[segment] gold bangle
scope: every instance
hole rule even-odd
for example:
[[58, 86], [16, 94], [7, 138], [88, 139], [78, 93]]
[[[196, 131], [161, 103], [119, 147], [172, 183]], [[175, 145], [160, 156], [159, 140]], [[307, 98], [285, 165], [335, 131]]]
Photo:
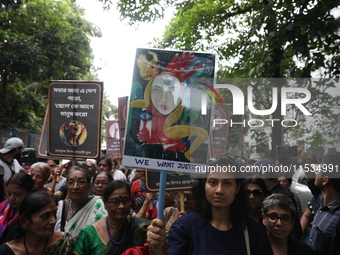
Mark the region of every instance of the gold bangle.
[[47, 188], [47, 190], [51, 191], [53, 194], [54, 192], [51, 188]]

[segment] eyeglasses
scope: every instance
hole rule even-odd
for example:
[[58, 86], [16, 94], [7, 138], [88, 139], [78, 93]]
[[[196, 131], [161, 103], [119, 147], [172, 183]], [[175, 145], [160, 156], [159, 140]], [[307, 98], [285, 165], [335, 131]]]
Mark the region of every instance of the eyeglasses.
[[108, 184], [106, 181], [95, 181], [94, 184], [99, 185], [100, 185], [100, 184], [104, 186]]
[[275, 223], [280, 219], [282, 224], [284, 225], [288, 225], [291, 224], [294, 218], [295, 217], [291, 217], [287, 215], [282, 215], [280, 218], [276, 213], [273, 213], [269, 214], [265, 214], [265, 215], [269, 222], [274, 223]]
[[76, 181], [70, 180], [71, 181], [67, 181], [67, 185], [71, 187], [73, 187], [76, 183], [80, 186], [78, 187], [82, 187], [86, 185], [87, 181], [85, 180], [80, 180]]
[[246, 189], [245, 192], [248, 198], [249, 197], [250, 197], [251, 194], [253, 194], [254, 198], [258, 198], [257, 199], [262, 197], [263, 195], [263, 191], [261, 190], [250, 190]]
[[131, 203], [131, 199], [127, 197], [126, 197], [122, 199], [113, 199], [106, 202], [111, 206], [116, 207], [117, 207], [121, 204], [119, 203], [123, 203], [124, 206], [130, 205]]

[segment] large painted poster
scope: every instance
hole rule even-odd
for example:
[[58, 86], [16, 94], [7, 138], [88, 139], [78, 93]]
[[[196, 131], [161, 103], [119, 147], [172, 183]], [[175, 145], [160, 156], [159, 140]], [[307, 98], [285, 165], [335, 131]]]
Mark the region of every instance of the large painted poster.
[[205, 165], [211, 152], [209, 141], [211, 101], [215, 100], [213, 87], [214, 79], [215, 55], [206, 53], [186, 52], [139, 48], [136, 52], [135, 62], [130, 100], [123, 161], [123, 165], [174, 171], [193, 172], [197, 167]]
[[214, 156], [222, 156], [226, 155], [229, 130], [229, 125], [231, 113], [229, 105], [216, 105], [213, 109], [212, 132], [212, 136], [213, 152]]

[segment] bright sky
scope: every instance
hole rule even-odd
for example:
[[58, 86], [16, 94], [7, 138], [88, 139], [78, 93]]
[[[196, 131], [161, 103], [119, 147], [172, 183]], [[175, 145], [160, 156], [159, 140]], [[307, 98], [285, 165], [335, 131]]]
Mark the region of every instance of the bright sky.
[[[172, 11], [168, 10], [165, 16], [164, 20], [158, 21], [154, 24], [141, 24], [137, 30], [123, 22], [119, 22], [119, 13], [115, 10], [117, 6], [112, 6], [110, 11], [103, 11], [103, 5], [97, 0], [77, 0], [78, 4], [86, 10], [85, 19], [97, 25], [101, 30], [102, 34], [102, 38], [92, 38], [91, 45], [95, 56], [94, 65], [103, 69], [98, 72], [99, 79], [104, 82], [104, 90], [112, 103], [117, 106], [119, 97], [130, 96], [130, 92], [132, 77], [132, 73], [136, 48], [150, 48], [148, 44], [153, 38], [162, 36], [165, 27], [168, 23], [171, 17]], [[339, 16], [340, 9], [335, 11], [335, 16]]]
[[168, 17], [161, 21], [157, 21], [156, 24], [141, 24], [138, 30], [125, 24], [127, 24], [118, 20], [119, 15], [114, 5], [110, 11], [104, 11], [100, 2], [96, 0], [78, 0], [78, 4], [86, 10], [85, 19], [97, 25], [101, 30], [102, 34], [102, 38], [92, 38], [91, 45], [95, 56], [94, 65], [103, 69], [98, 72], [99, 79], [104, 82], [104, 90], [113, 104], [117, 106], [119, 97], [130, 96], [130, 91], [135, 53], [137, 48], [151, 48], [147, 43], [151, 42], [153, 38], [162, 36], [164, 28], [170, 18]]

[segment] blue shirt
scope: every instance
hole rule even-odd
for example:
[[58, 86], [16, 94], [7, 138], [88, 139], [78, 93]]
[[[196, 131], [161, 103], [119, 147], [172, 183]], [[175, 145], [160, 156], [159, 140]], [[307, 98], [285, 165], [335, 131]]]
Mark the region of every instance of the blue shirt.
[[316, 254], [328, 254], [329, 252], [335, 237], [337, 223], [340, 218], [340, 200], [335, 200], [325, 206], [321, 205], [316, 213], [312, 226], [310, 235], [309, 244], [312, 247]]

